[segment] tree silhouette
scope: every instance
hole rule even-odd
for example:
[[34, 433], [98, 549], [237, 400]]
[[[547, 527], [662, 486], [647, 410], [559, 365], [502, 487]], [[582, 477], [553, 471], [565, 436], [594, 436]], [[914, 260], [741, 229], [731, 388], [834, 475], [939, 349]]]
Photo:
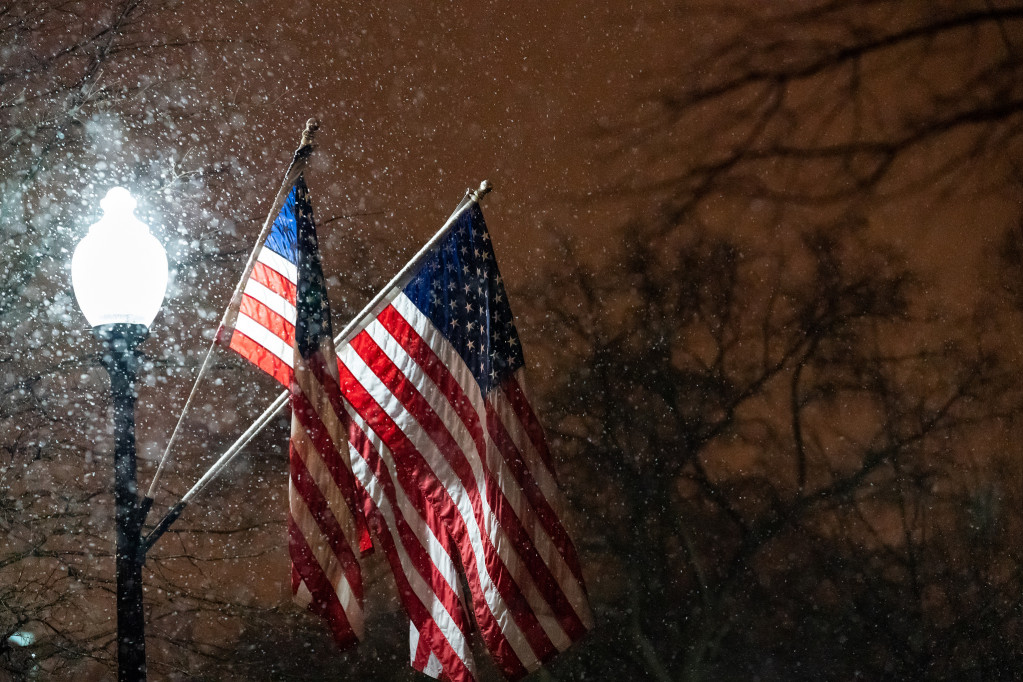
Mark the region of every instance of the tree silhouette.
[[[599, 257], [582, 239], [562, 238], [550, 279], [527, 290], [529, 329], [549, 371], [547, 423], [561, 451], [591, 558], [591, 582], [604, 625], [572, 666], [662, 680], [739, 679], [1010, 679], [1019, 665], [1019, 527], [1006, 516], [1021, 494], [1009, 435], [1018, 410], [1010, 346], [1000, 336], [984, 295], [974, 317], [958, 317], [938, 297], [950, 293], [929, 265], [895, 245], [905, 234], [882, 234], [884, 210], [909, 205], [902, 231], [924, 233], [941, 210], [965, 201], [978, 206], [998, 192], [1014, 193], [1010, 151], [1019, 147], [1021, 116], [1020, 9], [1006, 3], [865, 3], [831, 0], [783, 5], [680, 3], [671, 15], [695, 36], [692, 59], [674, 82], [659, 83], [628, 124], [606, 130], [625, 171], [608, 194], [642, 200], [648, 206]], [[977, 228], [987, 236], [1002, 230], [997, 216]]]
[[[1013, 553], [1001, 554], [1016, 536], [999, 519], [994, 460], [959, 453], [976, 451], [978, 434], [997, 419], [996, 401], [1009, 387], [1007, 365], [959, 340], [936, 337], [910, 303], [919, 284], [902, 259], [877, 247], [856, 228], [804, 234], [800, 247], [763, 253], [736, 240], [635, 225], [617, 260], [596, 270], [570, 265], [530, 295], [549, 335], [548, 364], [556, 367], [546, 420], [568, 468], [594, 566], [598, 601], [612, 645], [587, 651], [616, 661], [625, 671], [638, 660], [651, 679], [728, 679], [756, 674], [772, 679], [878, 676], [994, 679], [1007, 674], [1021, 653], [1009, 637], [1018, 625], [1019, 567]], [[560, 262], [572, 264], [571, 245]]]
[[707, 201], [752, 202], [808, 208], [819, 213], [824, 207], [900, 196], [921, 191], [933, 196], [943, 193], [990, 191], [1019, 143], [1023, 104], [1020, 27], [1023, 13], [1017, 5], [991, 1], [890, 3], [878, 1], [823, 0], [793, 5], [757, 5], [745, 2], [717, 3], [712, 7], [682, 2], [676, 11], [697, 29], [709, 27], [683, 77], [651, 93], [640, 122], [626, 135], [611, 131], [622, 147], [636, 153], [632, 187], [657, 194], [665, 207], [694, 216]]

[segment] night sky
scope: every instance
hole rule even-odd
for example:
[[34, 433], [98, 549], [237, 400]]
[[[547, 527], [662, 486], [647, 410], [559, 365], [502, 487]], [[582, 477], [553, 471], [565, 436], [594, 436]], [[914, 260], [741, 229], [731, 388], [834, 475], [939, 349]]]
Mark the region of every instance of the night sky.
[[[495, 3], [441, 4], [393, 3], [374, 9], [299, 2], [276, 8], [272, 3], [229, 4], [194, 14], [197, 35], [246, 42], [221, 51], [215, 44], [203, 48], [195, 96], [224, 91], [230, 104], [181, 125], [195, 128], [203, 142], [182, 167], [231, 161], [235, 170], [195, 199], [207, 206], [224, 192], [215, 210], [226, 219], [262, 216], [306, 118], [316, 116], [322, 125], [310, 180], [317, 213], [325, 218], [368, 212], [361, 220], [333, 223], [325, 236], [328, 256], [342, 275], [346, 237], [393, 233], [406, 244], [418, 244], [440, 225], [467, 187], [489, 178], [497, 189], [486, 201], [486, 211], [513, 284], [540, 264], [553, 226], [581, 238], [595, 254], [605, 249], [605, 238], [629, 218], [658, 210], [642, 187], [662, 181], [685, 163], [735, 143], [725, 125], [718, 140], [713, 134], [721, 113], [711, 103], [660, 139], [649, 134], [666, 101], [715, 77], [707, 64], [715, 52], [757, 20], [723, 9], [659, 2], [633, 3], [627, 6], [559, 3], [510, 10]], [[916, 261], [934, 267], [936, 293], [950, 296], [972, 286], [993, 236], [1011, 222], [1018, 197], [1002, 163], [992, 158], [947, 183], [927, 183], [926, 175], [972, 141], [969, 132], [919, 142], [892, 167], [875, 192], [853, 210], [878, 235], [899, 243]], [[901, 70], [891, 66], [920, 48], [912, 45], [863, 66], [869, 77], [864, 117], [880, 128], [918, 116], [915, 104], [953, 88], [1005, 48], [994, 30], [976, 36], [964, 31], [943, 39], [933, 59]], [[725, 187], [719, 200], [709, 199], [700, 219], [721, 231], [740, 230], [772, 241], [805, 221], [799, 213], [779, 226], [759, 222], [755, 200], [732, 201], [735, 189]], [[837, 87], [827, 75], [823, 81], [794, 84], [798, 123], [792, 137], [828, 134]], [[896, 26], [913, 19], [912, 13], [874, 8], [858, 18], [866, 25], [875, 20]], [[974, 49], [955, 51], [954, 40], [975, 41]], [[183, 156], [192, 146], [181, 134], [176, 153]], [[659, 148], [673, 150], [670, 159], [652, 159]], [[839, 203], [804, 210], [849, 210]], [[249, 224], [237, 228], [242, 237], [255, 229]], [[389, 267], [381, 262], [381, 282]]]

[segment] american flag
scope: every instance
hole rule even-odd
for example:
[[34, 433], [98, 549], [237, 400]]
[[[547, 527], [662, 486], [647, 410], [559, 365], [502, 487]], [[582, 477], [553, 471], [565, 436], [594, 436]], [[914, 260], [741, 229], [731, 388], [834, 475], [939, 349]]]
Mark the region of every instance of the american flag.
[[304, 179], [299, 176], [262, 246], [243, 294], [233, 330], [221, 329], [220, 336], [229, 346], [286, 385], [290, 391], [292, 425], [289, 449], [289, 549], [292, 565], [292, 590], [297, 600], [327, 621], [335, 639], [341, 647], [353, 645], [363, 636], [363, 593], [360, 569], [354, 549], [359, 545], [362, 511], [345, 445], [348, 431], [347, 417], [341, 398], [328, 299], [320, 261], [313, 216]]
[[562, 522], [561, 501], [543, 433], [522, 387], [523, 354], [482, 212], [473, 201], [415, 270], [387, 296], [372, 319], [340, 350], [339, 369], [352, 425], [353, 469], [370, 495], [366, 513], [387, 554], [411, 619], [412, 666], [432, 676], [461, 680], [472, 679], [474, 668], [468, 645], [468, 620], [460, 602], [456, 566], [464, 568], [483, 641], [503, 672], [514, 679], [530, 672], [578, 639], [592, 624], [577, 554]]
[[[482, 640], [502, 671], [514, 679], [534, 670], [583, 635], [593, 625], [577, 554], [562, 522], [562, 503], [542, 430], [523, 389], [523, 353], [479, 204], [471, 201], [419, 263], [389, 291], [338, 351], [340, 385], [349, 422], [350, 465], [363, 489], [365, 514], [392, 568], [410, 623], [411, 665], [430, 676], [460, 681], [475, 679], [476, 669], [469, 646], [470, 618], [459, 585], [459, 569], [464, 571]], [[285, 358], [274, 352], [274, 339], [248, 356], [273, 375]], [[287, 324], [272, 335], [287, 341]]]

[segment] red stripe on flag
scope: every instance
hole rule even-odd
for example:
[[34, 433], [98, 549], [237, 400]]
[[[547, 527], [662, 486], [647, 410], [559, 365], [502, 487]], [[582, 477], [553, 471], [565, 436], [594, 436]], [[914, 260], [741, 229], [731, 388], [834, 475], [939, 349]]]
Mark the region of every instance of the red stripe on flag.
[[312, 597], [309, 609], [326, 620], [329, 624], [336, 643], [343, 648], [356, 644], [358, 640], [352, 628], [333, 588], [321, 568], [294, 520], [289, 514], [288, 522], [289, 538], [289, 551], [293, 563], [293, 567], [309, 590]]
[[[370, 497], [366, 499], [366, 513], [387, 558], [398, 586], [399, 595], [411, 620], [420, 634], [420, 648], [425, 642], [436, 656], [448, 678], [461, 682], [470, 682], [475, 679], [470, 669], [453, 648], [428, 609], [411, 586], [383, 514]], [[385, 469], [382, 476], [388, 479], [386, 484], [378, 473], [376, 478], [391, 491], [386, 495], [395, 517], [402, 545], [409, 556], [453, 620], [468, 645], [469, 622], [457, 598], [426, 554], [425, 550], [405, 522], [394, 497], [393, 486]], [[370, 462], [375, 459], [380, 464], [376, 451], [360, 429], [353, 427], [353, 440], [359, 441], [363, 458]]]
[[520, 423], [528, 434], [531, 442], [553, 479], [557, 482], [557, 476], [542, 427], [514, 373], [505, 380], [501, 386], [516, 414]]
[[254, 364], [286, 387], [290, 387], [291, 381], [293, 375], [291, 367], [278, 357], [263, 346], [241, 332], [234, 330], [231, 337], [229, 348]]
[[432, 644], [430, 635], [417, 626], [419, 637], [416, 649], [412, 656], [412, 667], [420, 671], [425, 671], [429, 661], [429, 657], [432, 652]]
[[324, 538], [341, 566], [351, 590], [360, 601], [363, 596], [360, 568], [352, 548], [322, 492], [305, 464], [303, 455], [292, 442], [290, 452], [291, 480], [313, 517]]
[[[428, 403], [402, 372], [366, 332], [362, 332], [349, 344], [429, 436], [456, 474], [471, 503], [473, 511], [481, 530], [489, 526], [467, 453], [460, 447]], [[516, 577], [503, 562], [483, 530], [484, 552], [497, 574], [491, 573], [510, 608], [513, 617], [526, 636], [533, 650], [541, 660], [556, 653], [556, 649], [528, 602]], [[487, 484], [491, 512], [497, 515], [498, 527], [508, 533], [513, 540], [511, 547], [521, 550], [517, 552], [531, 575], [547, 575], [535, 582], [548, 601], [564, 598], [557, 586], [545, 564], [539, 557], [531, 540], [524, 541], [525, 535], [509, 504], [494, 486]]]
[[[358, 482], [351, 470], [351, 466], [347, 459], [347, 447], [339, 447], [331, 450], [329, 459], [324, 458], [332, 475], [348, 503], [355, 522], [360, 550], [364, 555], [372, 551], [372, 542], [362, 508], [366, 492]], [[330, 406], [342, 424], [349, 422], [340, 391], [339, 381], [335, 375], [330, 373], [322, 352], [317, 352], [307, 362], [307, 366], [323, 391], [323, 395], [328, 398]], [[328, 348], [333, 349], [332, 341]]]
[[[435, 352], [394, 307], [387, 307], [379, 317], [382, 324], [442, 391], [452, 406], [461, 405], [463, 409], [456, 409], [475, 441], [486, 476], [487, 500], [498, 515], [501, 525], [509, 534], [545, 599], [552, 607], [566, 633], [573, 641], [585, 633], [586, 627], [567, 599], [560, 585], [535, 547], [535, 542], [523, 525], [528, 519], [518, 519], [515, 513], [534, 514], [582, 586], [581, 572], [575, 550], [566, 532], [502, 427], [497, 431], [504, 443], [496, 443], [531, 508], [518, 511], [512, 509], [485, 460], [486, 445], [478, 424], [478, 415], [459, 385]], [[461, 456], [465, 454], [423, 399], [412, 397], [402, 402], [445, 454], [455, 451]], [[490, 401], [485, 401], [488, 412], [488, 429], [493, 437], [495, 429], [490, 423]], [[465, 485], [465, 477], [459, 472], [460, 477]]]
[[290, 348], [295, 348], [295, 322], [285, 317], [262, 302], [247, 293], [242, 293], [241, 298], [241, 303], [238, 308], [238, 312], [252, 318], [268, 331], [282, 340]]
[[294, 305], [297, 297], [297, 285], [282, 274], [265, 264], [257, 261], [254, 265], [250, 278], [262, 284], [271, 290], [277, 293], [286, 299]]
[[[307, 360], [307, 367], [328, 401], [329, 408], [333, 410], [341, 424], [347, 426], [349, 421], [340, 392], [340, 386], [338, 378], [330, 374], [326, 370], [324, 358], [318, 351], [313, 357]], [[345, 494], [347, 499], [356, 500], [357, 482], [348, 463], [344, 460], [341, 448], [331, 440], [332, 436], [323, 426], [323, 436], [330, 441], [332, 447], [331, 454], [331, 460], [327, 463], [335, 481]], [[310, 402], [304, 402], [306, 409], [314, 410]]]
[[[353, 446], [372, 471], [385, 496], [394, 514], [397, 533], [414, 567], [432, 589], [440, 598], [446, 609], [463, 633], [468, 632], [466, 617], [461, 607], [461, 603], [453, 588], [437, 568], [425, 547], [408, 523], [398, 503], [396, 490], [389, 470], [371, 442], [357, 425], [352, 424], [350, 435], [350, 439]], [[421, 490], [414, 486], [405, 493], [413, 507], [417, 510], [427, 509]], [[387, 531], [384, 526], [374, 526], [375, 532], [380, 535]], [[443, 548], [450, 558], [452, 548], [449, 543]], [[436, 537], [446, 537], [446, 533], [434, 531]], [[429, 526], [429, 522], [424, 517], [423, 521]], [[367, 496], [367, 505], [372, 502]]]
[[[333, 480], [344, 496], [360, 536], [360, 547], [363, 543], [362, 539], [365, 523], [360, 521], [362, 515], [359, 503], [362, 492], [347, 460], [347, 443], [335, 443], [334, 436], [342, 437], [346, 434], [331, 434], [324, 425], [316, 409], [307, 396], [299, 391], [291, 391], [292, 407], [313, 439], [320, 454]], [[339, 392], [338, 380], [324, 371], [322, 354], [318, 353], [310, 360], [307, 366], [323, 395], [329, 399], [328, 404], [320, 407], [333, 410], [340, 424], [344, 427], [348, 421]]]
[[[420, 637], [416, 660], [412, 664], [422, 670], [426, 663], [430, 653], [435, 653], [444, 673], [448, 678], [460, 682], [470, 682], [475, 679], [471, 670], [452, 647], [427, 608], [417, 596], [407, 579], [392, 541], [383, 527], [385, 523], [374, 506], [370, 515], [374, 528], [380, 527], [377, 533], [391, 566], [403, 604]], [[468, 642], [468, 626], [461, 626], [460, 630]], [[420, 664], [418, 652], [426, 648], [426, 655]]]
[[480, 453], [485, 453], [484, 435], [478, 414], [471, 401], [443, 361], [401, 314], [391, 305], [383, 310], [378, 318], [381, 324], [430, 379], [442, 392], [470, 433]]
[[[587, 629], [562, 590], [561, 586], [537, 551], [535, 545], [522, 529], [516, 529], [511, 533], [516, 543], [515, 547], [526, 548], [531, 559], [526, 562], [532, 573], [533, 561], [543, 566], [544, 570], [533, 574], [547, 601], [569, 638], [574, 641], [583, 635]], [[550, 535], [558, 552], [565, 560], [574, 575], [578, 567], [575, 551], [562, 527], [557, 522], [556, 527], [561, 531], [560, 536]], [[507, 451], [514, 451], [514, 447], [503, 431], [503, 427], [488, 405], [488, 426], [492, 435], [498, 430], [501, 435], [493, 441], [500, 452], [508, 459]], [[534, 483], [531, 487], [545, 505], [546, 501], [540, 494]], [[543, 523], [543, 516], [531, 501], [534, 511]], [[529, 497], [529, 491], [524, 489], [524, 493]]]
[[584, 584], [576, 550], [562, 523], [539, 487], [528, 465], [509, 435], [505, 426], [493, 409], [491, 402], [487, 400], [487, 412], [488, 430], [492, 441], [501, 455], [522, 491], [527, 497], [531, 507], [559, 552], [580, 584]]
[[239, 309], [240, 313], [251, 318], [274, 335], [283, 340], [288, 347], [294, 347], [295, 331], [294, 322], [280, 314], [262, 302], [248, 294], [243, 294]]
[[[525, 668], [507, 641], [495, 614], [491, 612], [483, 592], [473, 547], [460, 514], [445, 488], [438, 483], [420, 454], [386, 412], [382, 410], [370, 394], [343, 362], [338, 359], [342, 392], [356, 411], [385, 443], [396, 459], [396, 473], [404, 490], [422, 489], [431, 503], [420, 511], [424, 519], [438, 536], [448, 527], [459, 537], [457, 546], [469, 584], [474, 596], [474, 609], [481, 633], [490, 651], [508, 675], [519, 677], [525, 673]], [[484, 537], [484, 560], [487, 566], [503, 565], [489, 541]], [[507, 586], [495, 580], [495, 584], [505, 603]]]

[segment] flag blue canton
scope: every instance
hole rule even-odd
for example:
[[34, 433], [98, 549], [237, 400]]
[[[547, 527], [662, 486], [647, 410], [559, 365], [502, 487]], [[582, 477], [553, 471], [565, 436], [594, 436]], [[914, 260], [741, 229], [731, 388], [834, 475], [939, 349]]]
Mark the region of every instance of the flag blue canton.
[[407, 298], [432, 321], [462, 358], [485, 394], [524, 364], [520, 342], [481, 209], [475, 204], [460, 216], [445, 239], [435, 248], [403, 290]]
[[[298, 265], [297, 244], [296, 209], [300, 194], [297, 182], [292, 189], [274, 222], [272, 227], [263, 245], [292, 263]], [[302, 189], [306, 204], [308, 204], [307, 192], [303, 180]]]

